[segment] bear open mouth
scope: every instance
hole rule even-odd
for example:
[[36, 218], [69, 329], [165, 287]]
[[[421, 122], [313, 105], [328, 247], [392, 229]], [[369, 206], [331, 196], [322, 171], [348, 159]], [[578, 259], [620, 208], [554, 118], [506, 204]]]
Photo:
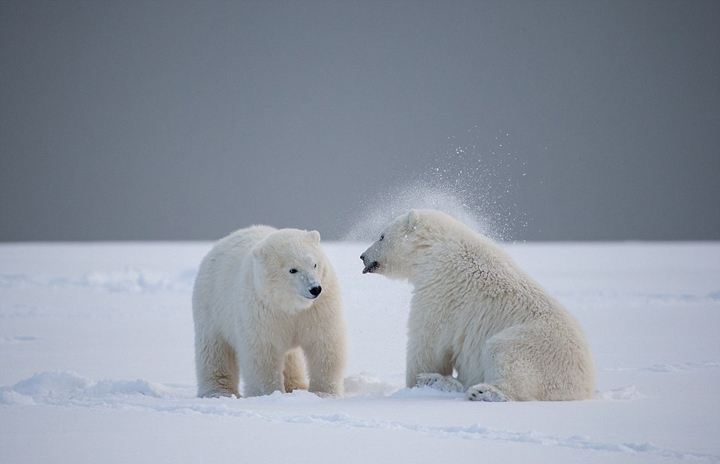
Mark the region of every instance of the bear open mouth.
[[371, 273], [375, 271], [379, 266], [379, 264], [377, 261], [373, 261], [373, 262], [366, 266], [365, 267], [362, 272], [363, 274], [367, 273]]

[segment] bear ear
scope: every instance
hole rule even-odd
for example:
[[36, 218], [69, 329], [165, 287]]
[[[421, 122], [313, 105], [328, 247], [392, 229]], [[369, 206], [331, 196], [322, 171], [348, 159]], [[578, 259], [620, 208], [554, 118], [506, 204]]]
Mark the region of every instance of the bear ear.
[[408, 214], [408, 216], [407, 225], [409, 230], [412, 230], [419, 224], [420, 220], [420, 215], [419, 211], [415, 209], [411, 209]]
[[306, 233], [311, 242], [318, 243], [320, 242], [321, 238], [320, 234], [317, 230], [313, 230]]
[[258, 243], [254, 245], [251, 250], [253, 258], [258, 259], [262, 259], [265, 255], [265, 251], [263, 245], [262, 247], [262, 242]]

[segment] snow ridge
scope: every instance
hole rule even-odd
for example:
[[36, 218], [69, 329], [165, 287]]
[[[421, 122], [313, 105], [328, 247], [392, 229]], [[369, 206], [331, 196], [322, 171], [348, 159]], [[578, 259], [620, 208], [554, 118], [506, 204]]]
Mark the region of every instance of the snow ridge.
[[[393, 421], [358, 418], [345, 414], [318, 414], [296, 415], [275, 414], [253, 410], [247, 407], [272, 402], [303, 404], [327, 401], [344, 401], [339, 399], [324, 399], [305, 391], [297, 391], [290, 394], [277, 393], [268, 396], [244, 399], [229, 398], [209, 399], [196, 398], [193, 386], [164, 385], [141, 380], [108, 380], [92, 381], [71, 372], [43, 372], [10, 386], [0, 387], [0, 405], [25, 405], [78, 406], [90, 408], [130, 409], [179, 414], [199, 414], [247, 418], [276, 423], [295, 424], [310, 424], [335, 427], [403, 431], [443, 438], [476, 440], [528, 444], [616, 453], [640, 454], [680, 460], [691, 459], [709, 462], [720, 462], [720, 456], [663, 448], [650, 443], [639, 443], [627, 442], [617, 443], [598, 441], [586, 436], [559, 436], [530, 431], [517, 431], [494, 429], [477, 424], [466, 426], [437, 426]], [[457, 399], [456, 395], [423, 389], [401, 389], [389, 397], [389, 400], [427, 396]], [[350, 383], [371, 385], [369, 394], [378, 394], [373, 385], [379, 383], [363, 374], [366, 379], [361, 381], [351, 377]], [[631, 398], [634, 393], [634, 387], [630, 387]], [[376, 388], [383, 390], [390, 387], [382, 386]], [[360, 387], [355, 393], [362, 394]]]
[[684, 371], [706, 369], [714, 369], [720, 367], [720, 362], [714, 361], [706, 361], [702, 362], [689, 362], [670, 364], [664, 363], [641, 367], [622, 367], [604, 368], [605, 371], [613, 372], [634, 371], [641, 371], [663, 373]]
[[93, 271], [76, 278], [53, 276], [42, 276], [34, 277], [23, 274], [0, 274], [0, 288], [4, 289], [38, 287], [45, 288], [65, 288], [98, 289], [113, 293], [137, 293], [172, 292], [191, 292], [197, 269], [189, 269], [175, 274], [138, 268], [125, 268], [120, 270], [104, 271]]

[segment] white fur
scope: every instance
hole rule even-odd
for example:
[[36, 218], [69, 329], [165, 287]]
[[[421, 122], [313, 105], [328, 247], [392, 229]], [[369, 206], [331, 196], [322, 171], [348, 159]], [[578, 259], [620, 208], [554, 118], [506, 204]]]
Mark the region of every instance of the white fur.
[[[468, 399], [490, 401], [523, 400], [573, 400], [590, 398], [594, 390], [594, 367], [586, 340], [577, 322], [562, 306], [516, 266], [508, 256], [487, 238], [475, 232], [446, 214], [432, 210], [413, 210], [388, 225], [382, 236], [362, 256], [367, 272], [377, 272], [392, 278], [407, 279], [414, 287], [409, 322], [406, 381], [408, 387], [427, 385], [449, 391], [466, 390]], [[458, 379], [451, 378], [454, 369]]]
[[[239, 376], [243, 379], [245, 396], [253, 396], [308, 388], [305, 378], [305, 360], [309, 369], [309, 391], [337, 395], [342, 394], [342, 382], [345, 357], [345, 330], [341, 309], [340, 292], [334, 271], [319, 245], [320, 236], [316, 231], [310, 232], [293, 229], [276, 229], [266, 226], [254, 226], [239, 230], [220, 240], [202, 261], [193, 292], [193, 310], [195, 326], [196, 363], [199, 396], [238, 396]], [[308, 289], [319, 284], [323, 288], [315, 300]], [[298, 271], [290, 274], [290, 268]]]

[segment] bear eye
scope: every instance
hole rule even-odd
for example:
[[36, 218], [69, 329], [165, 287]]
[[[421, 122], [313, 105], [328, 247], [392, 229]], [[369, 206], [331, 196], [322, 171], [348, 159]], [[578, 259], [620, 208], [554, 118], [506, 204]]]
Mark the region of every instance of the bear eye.
[[296, 268], [291, 268], [289, 271], [289, 273], [294, 274], [298, 272]]
[[383, 241], [384, 237], [384, 234], [381, 234], [379, 241]]
[[314, 268], [317, 268], [317, 264], [314, 264]]

